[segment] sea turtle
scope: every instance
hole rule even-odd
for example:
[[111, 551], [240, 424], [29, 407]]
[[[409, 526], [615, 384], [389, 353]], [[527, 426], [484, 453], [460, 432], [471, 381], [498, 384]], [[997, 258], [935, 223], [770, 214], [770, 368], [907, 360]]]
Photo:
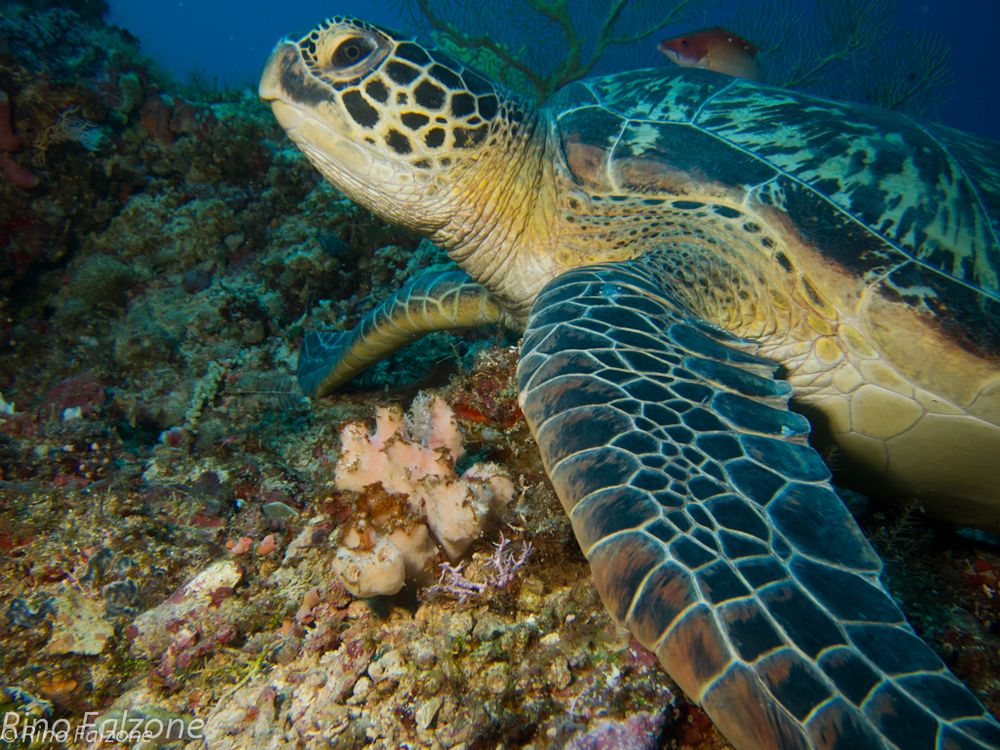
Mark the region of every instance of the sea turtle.
[[427, 233], [463, 270], [417, 278], [349, 332], [309, 334], [300, 351], [299, 382], [313, 396], [325, 395], [379, 357], [429, 330], [499, 321], [525, 329], [517, 378], [522, 408], [608, 610], [657, 656], [670, 675], [738, 748], [1000, 748], [1000, 726], [913, 632], [879, 580], [881, 563], [830, 485], [827, 467], [807, 441], [810, 425], [838, 448], [838, 460], [960, 522], [995, 524], [1000, 518], [995, 462], [1000, 455], [1000, 245], [1000, 149], [997, 144], [870, 107], [830, 101], [705, 71], [678, 69], [629, 72], [572, 83], [539, 109], [441, 52], [360, 20], [335, 17], [275, 47], [258, 89], [292, 140], [325, 176], [352, 199], [390, 220]]

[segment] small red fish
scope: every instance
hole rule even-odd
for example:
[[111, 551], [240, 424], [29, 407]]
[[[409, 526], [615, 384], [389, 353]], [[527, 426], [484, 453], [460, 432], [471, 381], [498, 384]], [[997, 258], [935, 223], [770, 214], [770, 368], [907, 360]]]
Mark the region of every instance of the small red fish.
[[720, 27], [714, 27], [693, 32], [662, 41], [658, 44], [658, 50], [679, 66], [706, 69], [733, 76], [757, 80], [761, 76], [757, 56], [759, 48], [734, 33]]

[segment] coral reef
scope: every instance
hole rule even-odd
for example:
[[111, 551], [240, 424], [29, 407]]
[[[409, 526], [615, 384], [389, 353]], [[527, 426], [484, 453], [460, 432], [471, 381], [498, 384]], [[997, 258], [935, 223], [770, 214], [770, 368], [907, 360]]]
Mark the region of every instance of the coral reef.
[[[309, 403], [294, 382], [295, 353], [304, 328], [347, 328], [420, 269], [449, 262], [443, 251], [354, 207], [317, 178], [252, 92], [181, 91], [144, 59], [127, 35], [100, 22], [100, 1], [5, 3], [0, 19], [0, 88], [10, 96], [20, 148], [8, 154], [40, 178], [31, 190], [0, 182], [0, 710], [76, 723], [89, 711], [101, 720], [173, 723], [198, 746], [242, 748], [289, 744], [307, 747], [593, 747], [610, 742], [700, 748], [725, 746], [702, 714], [676, 694], [661, 670], [605, 613], [517, 406], [513, 339], [499, 331], [436, 335], [401, 352], [334, 397]], [[999, 555], [986, 541], [956, 540], [912, 514], [905, 528], [868, 510], [869, 532], [906, 557], [889, 564], [891, 582], [924, 633], [991, 706], [1000, 705]], [[336, 576], [338, 555], [389, 549], [427, 554], [398, 593], [358, 601]], [[368, 461], [384, 461], [401, 485], [369, 476], [351, 489], [343, 481], [352, 448]], [[504, 474], [518, 491], [515, 501], [499, 501], [491, 483]], [[498, 466], [486, 478], [469, 468], [478, 463]], [[428, 473], [399, 472], [405, 459]], [[417, 403], [408, 421], [399, 406]], [[381, 412], [381, 430], [367, 423]]]
[[39, 178], [27, 168], [15, 161], [12, 154], [23, 147], [23, 139], [14, 133], [12, 121], [11, 104], [7, 92], [0, 91], [0, 170], [8, 181], [16, 187], [27, 190], [37, 186], [39, 182]]
[[[125, 69], [155, 88], [159, 79], [141, 61], [134, 41], [124, 32], [99, 22], [99, 3], [37, 3], [31, 6], [9, 1], [0, 15], [0, 88], [4, 92], [0, 110], [1, 157], [6, 178], [0, 182], [0, 290], [16, 304], [34, 297], [39, 271], [62, 267], [89, 233], [101, 230], [118, 209], [123, 196], [144, 187], [145, 177], [135, 161], [114, 158], [111, 142], [118, 143], [131, 123], [115, 109], [121, 94], [116, 82]], [[11, 105], [17, 105], [11, 123]], [[83, 17], [73, 7], [87, 14]]]

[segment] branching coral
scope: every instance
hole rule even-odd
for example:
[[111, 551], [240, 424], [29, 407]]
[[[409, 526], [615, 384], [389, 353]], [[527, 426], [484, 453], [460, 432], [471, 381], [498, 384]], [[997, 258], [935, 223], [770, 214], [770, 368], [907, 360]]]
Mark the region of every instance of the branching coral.
[[467, 577], [464, 570], [465, 560], [456, 565], [446, 562], [441, 564], [438, 582], [426, 592], [428, 596], [440, 594], [454, 598], [463, 603], [486, 594], [490, 590], [503, 590], [509, 587], [516, 578], [518, 570], [525, 564], [531, 552], [532, 547], [531, 543], [523, 543], [519, 552], [515, 552], [510, 548], [508, 540], [501, 534], [500, 541], [494, 544], [494, 552], [484, 563], [485, 576], [480, 582]]
[[932, 33], [921, 33], [909, 38], [902, 53], [899, 44], [879, 46], [868, 59], [868, 73], [859, 77], [853, 92], [847, 92], [848, 96], [867, 103], [920, 116], [932, 115], [947, 99], [944, 93], [954, 80], [949, 61], [950, 47], [942, 37]]
[[[698, 0], [674, 0], [668, 3], [619, 0], [591, 4], [572, 3], [568, 0], [524, 0], [501, 15], [489, 4], [473, 0], [445, 3], [428, 0], [410, 0], [409, 5], [437, 32], [445, 46], [479, 67], [486, 73], [510, 84], [519, 79], [526, 82], [539, 101], [543, 101], [563, 85], [586, 76], [597, 64], [609, 47], [645, 40], [667, 26], [687, 20], [687, 12], [698, 4]], [[511, 38], [508, 30], [525, 35], [522, 39]], [[517, 79], [512, 79], [506, 69], [516, 71]]]
[[790, 87], [806, 87], [821, 78], [831, 66], [859, 54], [865, 54], [883, 42], [890, 27], [888, 6], [880, 0], [831, 0], [817, 7], [817, 25], [803, 29], [801, 23], [801, 11], [771, 17], [772, 22], [784, 18], [794, 22], [786, 29], [781, 30], [782, 39], [791, 42], [790, 28], [799, 28], [797, 39], [810, 41], [806, 46], [789, 44], [783, 51], [781, 46], [771, 45], [771, 51], [782, 51], [786, 58], [781, 86]]
[[742, 3], [738, 14], [726, 24], [760, 47], [768, 82], [778, 85], [923, 115], [942, 100], [942, 94], [952, 80], [948, 59], [950, 48], [944, 38], [936, 34], [908, 32], [897, 21], [897, 8], [888, 0], [828, 0], [816, 3], [814, 17], [807, 17], [802, 4], [794, 0], [768, 0], [757, 4]]
[[57, 144], [70, 142], [77, 143], [90, 152], [96, 152], [100, 147], [105, 135], [98, 127], [81, 116], [77, 107], [72, 107], [61, 113], [55, 124], [49, 126], [35, 139], [34, 146], [36, 153], [33, 161], [37, 166], [45, 167], [49, 148]]
[[[939, 35], [908, 33], [898, 22], [897, 7], [889, 0], [821, 0], [811, 9], [799, 0], [761, 0], [736, 4], [739, 12], [721, 22], [759, 47], [769, 83], [922, 115], [937, 102], [951, 81], [947, 45]], [[402, 0], [415, 25], [429, 27], [436, 43], [497, 80], [543, 101], [557, 89], [592, 72], [611, 47], [645, 40], [668, 26], [703, 25], [712, 4], [706, 0], [676, 0], [666, 3], [618, 0], [572, 3], [567, 0], [514, 0], [503, 15], [493, 13], [489, 4], [474, 1]]]

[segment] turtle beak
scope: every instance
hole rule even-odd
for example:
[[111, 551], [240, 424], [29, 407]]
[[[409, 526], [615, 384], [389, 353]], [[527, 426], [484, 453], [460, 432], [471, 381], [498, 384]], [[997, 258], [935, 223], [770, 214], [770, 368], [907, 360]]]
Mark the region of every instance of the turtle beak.
[[282, 72], [295, 64], [297, 56], [296, 48], [289, 40], [285, 39], [278, 43], [266, 62], [258, 88], [259, 97], [266, 101], [273, 101], [282, 97], [283, 88], [280, 81]]
[[301, 123], [305, 116], [297, 105], [295, 94], [298, 89], [287, 84], [302, 80], [301, 69], [301, 61], [298, 50], [295, 44], [286, 39], [279, 43], [271, 54], [266, 64], [259, 83], [258, 92], [260, 98], [271, 105], [272, 112], [284, 130], [290, 133]]

